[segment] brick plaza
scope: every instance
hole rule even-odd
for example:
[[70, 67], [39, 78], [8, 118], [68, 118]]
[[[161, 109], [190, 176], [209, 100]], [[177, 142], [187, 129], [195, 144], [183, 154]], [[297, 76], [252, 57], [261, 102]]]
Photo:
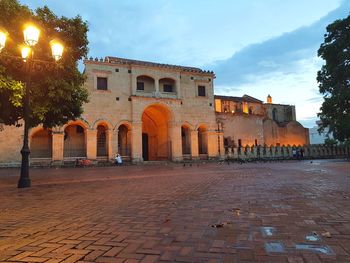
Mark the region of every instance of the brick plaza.
[[0, 169], [0, 262], [216, 262], [287, 262], [291, 263], [308, 262], [350, 262], [350, 161], [314, 161], [294, 161], [279, 163], [223, 164], [213, 163], [196, 165], [166, 164], [113, 167], [85, 168], [31, 169], [32, 188], [16, 189], [19, 169]]

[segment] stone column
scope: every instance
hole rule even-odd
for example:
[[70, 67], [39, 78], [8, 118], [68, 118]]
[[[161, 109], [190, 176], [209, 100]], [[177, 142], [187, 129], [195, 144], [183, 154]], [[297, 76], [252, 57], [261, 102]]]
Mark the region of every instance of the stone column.
[[[216, 158], [219, 156], [218, 147], [219, 149], [218, 140], [218, 135], [217, 131], [207, 131], [203, 132], [203, 133], [205, 140], [206, 138], [206, 143], [207, 149], [208, 159]], [[223, 148], [221, 150], [223, 153], [223, 157], [225, 149]]]
[[132, 162], [135, 163], [143, 162], [142, 153], [142, 122], [133, 122], [132, 124], [132, 128], [131, 132], [132, 136], [131, 141], [131, 150], [132, 154], [131, 159], [132, 157]]
[[220, 158], [225, 158], [225, 153], [224, 140], [224, 136], [223, 132], [219, 132], [218, 134], [220, 143], [219, 145], [220, 149]]
[[181, 129], [181, 125], [174, 123], [172, 123], [169, 125], [170, 131], [171, 151], [172, 161], [182, 161], [183, 158], [182, 153], [182, 144]]
[[116, 130], [109, 129], [108, 132], [108, 158], [109, 160], [114, 159], [115, 154], [116, 155], [118, 148], [118, 130], [114, 131]]
[[64, 133], [62, 132], [57, 132], [53, 131], [52, 134], [52, 161], [55, 162], [62, 162], [64, 157]]
[[191, 157], [193, 160], [197, 160], [199, 159], [198, 144], [198, 131], [196, 130], [192, 130], [190, 131], [191, 143]]
[[155, 97], [157, 97], [157, 99], [160, 95], [159, 84], [159, 79], [158, 78], [154, 80], [155, 88]]
[[130, 74], [131, 89], [131, 93], [132, 95], [136, 95], [137, 87], [137, 77], [136, 75], [132, 73], [133, 74]]
[[182, 76], [178, 75], [178, 77], [176, 79], [175, 84], [175, 88], [178, 100], [179, 99], [181, 98], [181, 81], [180, 77]]
[[92, 160], [96, 160], [97, 152], [97, 130], [91, 129], [86, 129], [86, 151], [87, 159]]

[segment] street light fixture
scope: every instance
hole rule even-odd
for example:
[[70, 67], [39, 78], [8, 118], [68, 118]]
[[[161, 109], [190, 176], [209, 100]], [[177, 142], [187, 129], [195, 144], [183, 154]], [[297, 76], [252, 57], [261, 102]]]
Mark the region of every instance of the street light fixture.
[[0, 52], [5, 46], [7, 35], [5, 32], [1, 31], [0, 32]]
[[28, 46], [33, 47], [38, 43], [40, 32], [40, 30], [33, 25], [29, 24], [27, 24], [23, 32], [24, 36], [24, 41]]
[[[18, 188], [23, 188], [31, 186], [31, 181], [29, 177], [29, 158], [30, 152], [28, 140], [29, 130], [30, 126], [29, 121], [30, 106], [29, 103], [31, 79], [31, 74], [33, 65], [37, 62], [44, 63], [52, 63], [49, 61], [36, 61], [33, 57], [34, 53], [33, 50], [34, 46], [38, 43], [40, 34], [40, 30], [31, 24], [27, 24], [23, 32], [24, 36], [24, 42], [26, 45], [22, 47], [21, 52], [22, 58], [26, 65], [26, 69], [27, 77], [25, 85], [25, 91], [23, 101], [24, 101], [23, 106], [24, 133], [23, 142], [23, 146], [21, 150], [22, 157], [20, 178], [18, 182]], [[52, 55], [55, 61], [58, 61], [62, 57], [64, 46], [57, 40], [52, 40], [50, 43], [52, 51]], [[0, 30], [0, 51], [4, 48], [6, 43], [7, 33]], [[15, 59], [19, 59], [16, 57], [6, 56]]]

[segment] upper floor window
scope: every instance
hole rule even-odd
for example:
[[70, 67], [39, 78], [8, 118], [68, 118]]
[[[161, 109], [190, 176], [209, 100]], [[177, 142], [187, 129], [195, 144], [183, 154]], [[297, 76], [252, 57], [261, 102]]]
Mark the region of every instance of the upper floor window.
[[136, 78], [136, 91], [142, 91], [147, 93], [155, 91], [155, 80], [151, 77], [145, 75], [141, 75]]
[[170, 84], [164, 84], [163, 87], [163, 91], [166, 92], [173, 92], [173, 86]]
[[107, 90], [108, 88], [108, 78], [106, 77], [97, 77], [97, 90]]
[[160, 79], [159, 80], [159, 86], [160, 92], [164, 92], [171, 93], [175, 92], [175, 86], [176, 84], [174, 79], [168, 78], [162, 78]]
[[143, 92], [144, 88], [144, 82], [137, 82], [137, 90], [142, 90]]
[[206, 96], [206, 91], [205, 86], [198, 86], [198, 96]]

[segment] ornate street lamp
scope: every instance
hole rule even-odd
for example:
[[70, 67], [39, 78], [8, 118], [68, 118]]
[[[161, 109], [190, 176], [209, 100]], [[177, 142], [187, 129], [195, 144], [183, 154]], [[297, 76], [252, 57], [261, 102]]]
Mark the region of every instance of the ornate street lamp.
[[[33, 50], [36, 44], [38, 43], [40, 34], [40, 30], [33, 25], [27, 24], [23, 32], [24, 36], [24, 42], [26, 45], [22, 47], [21, 52], [22, 58], [26, 65], [26, 78], [23, 109], [24, 131], [23, 146], [21, 150], [22, 159], [21, 166], [21, 171], [20, 178], [18, 182], [18, 188], [23, 188], [31, 186], [31, 181], [29, 177], [29, 158], [30, 152], [28, 140], [29, 130], [30, 126], [29, 121], [29, 117], [30, 107], [29, 103], [31, 79], [31, 75], [33, 66], [37, 61], [33, 58], [34, 54]], [[52, 53], [53, 58], [57, 61], [62, 57], [64, 47], [58, 40], [54, 40], [50, 42]], [[7, 35], [6, 33], [0, 30], [0, 52], [5, 46]], [[52, 62], [46, 61], [40, 61], [40, 63], [50, 63]], [[19, 59], [16, 57], [9, 57], [15, 59]]]

